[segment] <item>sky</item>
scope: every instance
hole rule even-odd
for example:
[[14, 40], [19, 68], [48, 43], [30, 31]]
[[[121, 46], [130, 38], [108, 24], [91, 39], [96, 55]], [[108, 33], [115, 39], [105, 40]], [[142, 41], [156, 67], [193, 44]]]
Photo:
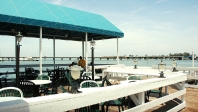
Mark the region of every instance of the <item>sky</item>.
[[[40, 0], [42, 1], [63, 6], [77, 9], [89, 12], [98, 14], [103, 16], [112, 23], [124, 33], [124, 37], [119, 39], [119, 55], [122, 56], [136, 55], [140, 56], [149, 55], [167, 55], [175, 53], [183, 53], [185, 52], [192, 53], [192, 48], [198, 56], [198, 0]], [[56, 56], [63, 56], [67, 57], [72, 56], [78, 56], [82, 55], [82, 42], [64, 41], [56, 40]], [[104, 40], [96, 41], [95, 56], [117, 56], [117, 39], [110, 39], [108, 40]], [[20, 44], [21, 44], [21, 56], [39, 56], [39, 38], [30, 38], [24, 37]], [[6, 36], [0, 36], [0, 57], [15, 56], [15, 41], [14, 37]], [[53, 40], [43, 39], [42, 50], [44, 56], [53, 56]], [[91, 56], [91, 50], [88, 42], [88, 56]]]

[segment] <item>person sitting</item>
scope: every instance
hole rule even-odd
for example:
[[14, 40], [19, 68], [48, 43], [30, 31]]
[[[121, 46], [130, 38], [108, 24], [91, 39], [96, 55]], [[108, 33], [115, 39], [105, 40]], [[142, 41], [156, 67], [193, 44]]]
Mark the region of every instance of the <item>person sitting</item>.
[[82, 66], [80, 67], [85, 68], [86, 64], [86, 62], [81, 56], [79, 57], [80, 59], [78, 62], [78, 66]]

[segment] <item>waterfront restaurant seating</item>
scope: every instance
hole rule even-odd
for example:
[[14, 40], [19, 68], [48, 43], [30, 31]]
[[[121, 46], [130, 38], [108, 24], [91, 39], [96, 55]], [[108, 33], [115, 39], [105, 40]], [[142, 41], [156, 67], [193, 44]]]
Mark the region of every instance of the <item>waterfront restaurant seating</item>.
[[[19, 72], [19, 80], [25, 80], [26, 79], [25, 72]], [[14, 69], [15, 75], [16, 73], [16, 69]]]
[[71, 89], [70, 91], [70, 86], [72, 90], [73, 82], [72, 84], [73, 80], [74, 81], [70, 74], [71, 73], [65, 73], [65, 79], [67, 83], [68, 89], [69, 92], [73, 92], [72, 91]]
[[47, 68], [46, 71], [47, 69], [48, 76], [49, 76], [51, 81], [53, 81], [53, 75], [54, 77], [53, 71]]
[[162, 98], [162, 87], [158, 88], [160, 89], [154, 89], [147, 91], [148, 100], [149, 102], [150, 93], [158, 94], [160, 99], [161, 96]]
[[80, 83], [80, 88], [86, 88], [95, 87], [99, 87], [99, 86], [96, 81], [91, 80], [87, 80]]
[[[102, 111], [104, 109], [104, 105], [106, 105], [106, 112], [108, 112], [108, 107], [111, 106], [118, 106], [118, 108], [119, 112], [120, 112], [120, 105], [122, 107], [122, 111], [124, 111], [124, 102], [125, 98], [117, 98], [119, 99], [111, 100], [107, 101], [100, 104], [101, 107], [102, 105]], [[112, 85], [108, 79], [107, 80], [107, 75], [103, 78], [102, 82], [101, 87], [104, 87], [105, 86], [105, 82], [107, 86], [111, 86]]]
[[80, 76], [80, 78], [79, 83], [80, 83], [86, 80], [91, 80], [90, 76], [93, 74], [90, 72], [83, 72]]
[[54, 82], [58, 79], [59, 79], [60, 72], [59, 74], [60, 71], [58, 66], [56, 69], [52, 70], [53, 72], [53, 78], [52, 82]]
[[[8, 86], [7, 81], [7, 77], [8, 71], [4, 74], [6, 75], [1, 76], [0, 79], [0, 88], [5, 87], [6, 87]], [[2, 83], [3, 83], [3, 84], [2, 85]]]
[[[134, 102], [133, 102], [129, 96], [128, 96], [127, 100], [126, 104], [127, 102], [128, 108], [133, 108], [131, 107], [135, 106]], [[132, 75], [130, 76], [129, 77], [128, 75], [127, 80], [141, 80], [140, 76], [136, 76]], [[145, 102], [148, 102], [148, 97], [147, 99], [148, 94], [149, 93], [145, 92]]]
[[136, 76], [130, 75], [132, 76], [127, 77], [127, 80], [141, 80], [140, 76]]
[[[80, 83], [80, 88], [89, 88], [96, 87], [100, 87], [97, 83], [96, 81], [91, 80], [87, 80]], [[84, 107], [79, 110], [85, 111], [98, 112], [100, 112], [99, 108], [99, 104], [94, 104], [96, 105], [92, 105], [89, 107]]]
[[51, 84], [49, 88], [45, 90], [45, 95], [53, 94], [57, 94], [58, 93], [57, 90], [60, 85], [60, 80], [62, 79], [57, 79], [56, 81]]
[[[43, 84], [45, 85], [40, 85], [39, 90], [40, 90], [40, 94], [43, 93], [45, 93], [45, 90], [49, 88], [49, 84]], [[39, 76], [35, 79], [38, 80], [50, 80], [50, 77], [47, 75], [43, 75], [45, 74], [41, 75], [37, 75]]]
[[60, 79], [64, 78], [65, 72], [66, 74], [66, 69], [62, 68], [59, 68], [59, 78], [62, 78]]
[[34, 97], [38, 96], [39, 89], [38, 91], [34, 83], [26, 80], [24, 81], [20, 81], [20, 87], [18, 87], [22, 90], [24, 97]]
[[26, 80], [35, 80], [39, 73], [39, 71], [37, 70], [32, 69], [34, 68], [25, 67], [25, 74]]
[[68, 91], [61, 85], [60, 84], [60, 88], [62, 92], [62, 93], [66, 93]]
[[14, 87], [7, 87], [0, 89], [0, 97], [13, 97], [11, 96], [15, 97], [19, 97], [23, 98], [23, 91], [22, 93], [21, 89]]
[[81, 76], [80, 80], [79, 84], [80, 83], [87, 80], [91, 80], [92, 79], [88, 76]]

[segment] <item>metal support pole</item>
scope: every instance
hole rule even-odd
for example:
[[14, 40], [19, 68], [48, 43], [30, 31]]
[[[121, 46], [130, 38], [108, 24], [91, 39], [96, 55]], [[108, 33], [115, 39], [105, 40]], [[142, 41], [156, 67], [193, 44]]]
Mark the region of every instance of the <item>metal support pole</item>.
[[88, 37], [88, 33], [86, 33], [85, 38], [85, 51], [86, 63], [86, 70], [85, 70], [87, 73], [88, 63], [88, 56], [87, 43]]
[[82, 56], [84, 60], [84, 50], [85, 52], [84, 47], [84, 40], [82, 40]]
[[20, 66], [19, 68], [20, 65], [20, 61], [19, 63], [20, 59], [19, 61], [20, 55], [20, 47], [19, 42], [16, 46], [16, 87], [19, 87], [20, 85], [19, 74], [19, 70]]
[[55, 38], [54, 36], [53, 43], [53, 59], [54, 69], [55, 71]]
[[[192, 67], [194, 67], [194, 50], [192, 48]], [[195, 71], [193, 71], [194, 76], [195, 75]]]
[[194, 67], [194, 50], [192, 48], [192, 67]]
[[39, 47], [40, 53], [39, 51], [40, 63], [40, 75], [42, 75], [42, 27], [40, 27], [40, 40], [39, 44], [40, 42]]
[[117, 38], [117, 65], [119, 65], [119, 50], [118, 47], [119, 49], [118, 44], [118, 36]]
[[94, 73], [95, 75], [94, 70], [94, 47], [90, 48], [92, 49], [92, 80], [94, 80]]

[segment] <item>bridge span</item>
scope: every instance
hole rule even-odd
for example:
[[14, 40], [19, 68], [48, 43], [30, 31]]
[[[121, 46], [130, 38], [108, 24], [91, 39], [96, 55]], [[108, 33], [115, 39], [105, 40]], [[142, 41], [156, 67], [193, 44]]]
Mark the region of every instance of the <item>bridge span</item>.
[[[180, 60], [184, 60], [184, 56], [138, 56], [134, 57], [124, 56], [119, 56], [120, 61], [121, 60], [138, 59], [171, 59]], [[115, 56], [104, 56], [102, 57], [94, 57], [94, 59], [105, 60], [116, 60], [117, 57]], [[55, 57], [55, 60], [74, 60], [80, 58], [78, 57]], [[0, 61], [15, 61], [15, 57], [0, 57]], [[48, 57], [44, 56], [43, 58], [42, 56], [42, 60], [50, 60], [48, 59], [54, 60], [54, 58], [52, 57]], [[39, 59], [39, 57], [31, 57], [31, 59], [29, 59], [29, 61], [38, 61]], [[28, 61], [28, 60], [24, 60], [28, 57], [20, 57], [20, 60], [23, 61]], [[91, 59], [91, 57], [88, 57], [88, 59]]]

